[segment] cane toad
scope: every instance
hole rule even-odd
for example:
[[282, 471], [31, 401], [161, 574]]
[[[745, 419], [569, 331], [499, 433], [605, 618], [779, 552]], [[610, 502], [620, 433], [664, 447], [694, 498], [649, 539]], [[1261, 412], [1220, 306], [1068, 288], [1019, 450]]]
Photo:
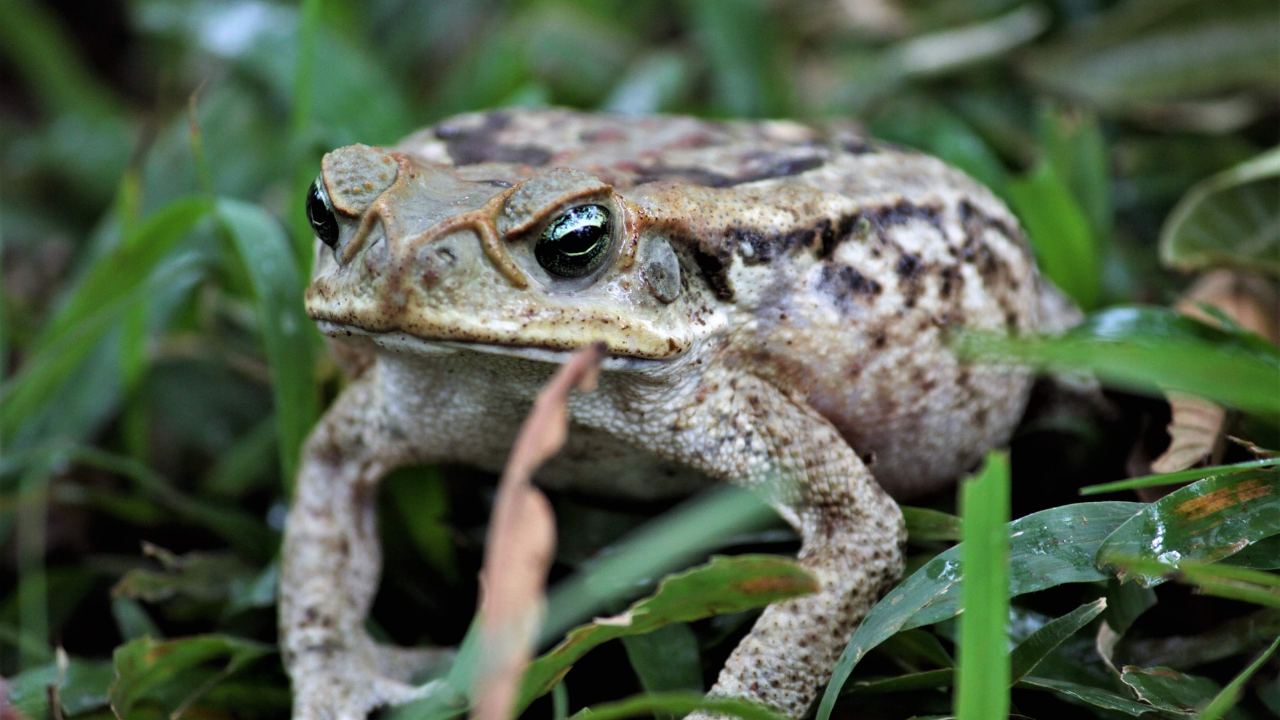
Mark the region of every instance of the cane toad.
[[988, 449], [1006, 442], [1025, 405], [1030, 379], [1022, 368], [962, 365], [948, 349], [947, 336], [959, 329], [1032, 334], [1054, 323], [1051, 286], [1038, 275], [1031, 250], [1013, 215], [986, 188], [934, 158], [867, 140], [846, 128], [782, 122], [712, 122], [680, 117], [628, 117], [555, 110], [506, 110], [460, 116], [413, 135], [391, 150], [354, 144], [328, 153], [307, 202], [318, 251], [305, 306], [324, 333], [344, 344], [354, 378], [307, 441], [282, 552], [281, 633], [299, 720], [364, 717], [370, 709], [412, 697], [407, 674], [436, 657], [432, 652], [379, 646], [363, 630], [381, 570], [373, 500], [378, 477], [400, 464], [451, 462], [498, 471], [537, 390], [571, 351], [597, 341], [609, 352], [596, 391], [572, 397], [570, 443], [537, 477], [551, 487], [652, 498], [687, 493], [716, 480], [752, 486], [773, 472], [795, 481], [775, 506], [803, 538], [798, 561], [817, 575], [819, 592], [768, 607], [725, 664], [712, 693], [753, 698], [798, 719], [806, 712], [856, 625], [902, 570], [903, 521], [895, 500], [938, 488], [973, 466]]

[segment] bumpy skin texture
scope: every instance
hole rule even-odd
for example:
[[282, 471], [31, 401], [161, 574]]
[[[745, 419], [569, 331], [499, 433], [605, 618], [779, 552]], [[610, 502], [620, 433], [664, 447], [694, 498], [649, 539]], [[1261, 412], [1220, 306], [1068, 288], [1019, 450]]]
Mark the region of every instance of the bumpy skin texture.
[[[410, 699], [412, 665], [435, 656], [376, 646], [362, 630], [380, 569], [372, 501], [378, 476], [407, 462], [459, 462], [497, 471], [537, 390], [567, 353], [592, 341], [604, 342], [611, 353], [597, 391], [572, 397], [570, 445], [538, 475], [546, 486], [651, 498], [685, 493], [714, 480], [751, 486], [779, 474], [791, 482], [773, 501], [803, 538], [799, 561], [818, 575], [819, 593], [769, 607], [727, 662], [712, 693], [750, 697], [798, 718], [806, 712], [858, 621], [902, 570], [903, 520], [893, 500], [937, 488], [972, 466], [986, 450], [1006, 441], [1025, 404], [1030, 378], [1019, 368], [960, 365], [946, 346], [947, 335], [960, 328], [1026, 333], [1060, 325], [1053, 290], [1038, 277], [1028, 245], [1009, 211], [984, 188], [933, 158], [870, 143], [846, 129], [781, 122], [717, 123], [672, 117], [621, 117], [568, 112], [514, 110], [457, 117], [406, 139], [395, 151], [353, 145], [325, 156], [322, 178], [341, 230], [334, 250], [320, 244], [306, 306], [323, 331], [345, 343], [344, 364], [360, 375], [323, 419], [307, 445], [282, 557], [281, 631], [299, 719], [361, 718], [371, 707]], [[581, 279], [558, 278], [540, 267], [532, 249], [542, 230], [569, 207], [600, 204], [613, 215], [613, 233], [603, 267]]]

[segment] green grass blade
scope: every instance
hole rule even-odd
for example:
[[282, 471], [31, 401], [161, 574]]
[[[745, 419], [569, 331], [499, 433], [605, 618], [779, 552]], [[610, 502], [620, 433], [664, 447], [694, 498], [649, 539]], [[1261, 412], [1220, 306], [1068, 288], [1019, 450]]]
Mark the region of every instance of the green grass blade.
[[12, 439], [24, 423], [46, 408], [51, 400], [60, 392], [113, 328], [117, 328], [124, 313], [136, 303], [143, 302], [163, 288], [190, 282], [191, 274], [204, 272], [204, 260], [196, 255], [183, 253], [151, 269], [151, 274], [117, 296], [113, 294], [104, 299], [105, 304], [79, 321], [53, 333], [42, 333], [38, 348], [34, 349], [15, 378], [6, 384], [0, 397], [0, 429], [4, 438]]
[[1041, 162], [1027, 175], [1011, 180], [1006, 187], [1006, 195], [1034, 245], [1041, 270], [1084, 309], [1092, 309], [1098, 305], [1101, 288], [1101, 261], [1097, 240], [1084, 213], [1064, 179], [1060, 177], [1055, 167], [1047, 162]]
[[1280, 465], [1280, 458], [1263, 458], [1229, 465], [1195, 468], [1169, 473], [1143, 476], [1126, 480], [1083, 487], [1079, 491], [1081, 495], [1090, 495], [1190, 482], [1249, 469]]
[[[648, 633], [673, 624], [693, 621], [719, 614], [746, 610], [816, 591], [816, 581], [811, 574], [788, 559], [766, 555], [743, 555], [731, 557], [715, 556], [705, 565], [665, 578], [654, 594], [635, 603], [620, 615], [574, 628], [562, 642], [532, 663], [525, 672], [522, 691], [515, 713], [522, 712], [533, 700], [550, 691], [576, 661], [593, 648], [612, 639]], [[692, 659], [696, 668], [697, 656], [696, 651]], [[562, 597], [564, 592], [557, 592], [554, 597]]]
[[775, 28], [764, 3], [759, 0], [684, 0], [696, 40], [711, 69], [713, 104], [718, 113], [732, 117], [774, 117], [785, 115], [789, 105], [788, 88], [779, 65], [779, 41]]
[[1256, 672], [1275, 652], [1280, 645], [1280, 637], [1277, 637], [1270, 646], [1228, 684], [1197, 716], [1197, 720], [1218, 720], [1237, 703], [1244, 686]]
[[1080, 326], [1056, 338], [1010, 338], [972, 334], [962, 336], [957, 348], [961, 355], [976, 359], [1012, 361], [1044, 368], [1091, 371], [1110, 384], [1154, 394], [1163, 390], [1180, 390], [1234, 406], [1275, 422], [1280, 421], [1280, 359], [1275, 348], [1255, 335], [1219, 330], [1161, 308], [1143, 307], [1116, 307], [1092, 315]]
[[1009, 711], [1009, 682], [1010, 662], [1006, 625], [1009, 615], [1009, 537], [1006, 526], [1010, 512], [1009, 467], [1007, 456], [1002, 453], [990, 453], [984, 468], [976, 478], [965, 481], [962, 490], [963, 529], [962, 562], [964, 577], [962, 589], [963, 613], [960, 619], [960, 644], [957, 670], [958, 684], [955, 708], [956, 720], [987, 720], [1006, 717]]
[[1012, 682], [1016, 683], [1034, 670], [1039, 663], [1056, 647], [1103, 612], [1108, 607], [1104, 597], [1093, 602], [1085, 604], [1068, 614], [1055, 619], [1038, 629], [1011, 652], [1010, 663]]
[[1181, 561], [1174, 565], [1146, 558], [1131, 556], [1115, 556], [1111, 562], [1123, 572], [1136, 574], [1159, 581], [1170, 580], [1195, 585], [1201, 593], [1248, 602], [1274, 608], [1280, 608], [1280, 576], [1272, 573], [1218, 563], [1209, 563], [1187, 560]]
[[852, 687], [846, 686], [845, 695], [856, 696], [875, 695], [898, 692], [922, 690], [951, 686], [954, 681], [955, 671], [952, 667], [933, 670], [923, 671], [881, 680], [855, 683]]
[[316, 52], [320, 27], [322, 0], [302, 0], [298, 27], [297, 50], [294, 73], [293, 101], [290, 120], [290, 129], [295, 141], [304, 136], [311, 121], [313, 94], [315, 80]]
[[564, 683], [560, 682], [555, 687], [552, 692], [553, 702], [553, 720], [568, 720], [569, 699], [567, 689]]
[[48, 481], [60, 459], [56, 453], [49, 453], [28, 469], [19, 482], [19, 504], [16, 523], [17, 603], [19, 631], [22, 637], [33, 643], [20, 645], [20, 667], [29, 670], [47, 661], [49, 636], [48, 603], [48, 589], [45, 564], [47, 544]]
[[261, 522], [241, 509], [191, 497], [174, 488], [167, 479], [144, 464], [132, 458], [115, 454], [92, 447], [79, 447], [68, 450], [68, 456], [71, 460], [118, 474], [130, 480], [147, 495], [188, 522], [204, 527], [221, 537], [246, 556], [265, 560], [275, 553], [279, 538]]
[[12, 66], [16, 68], [26, 82], [26, 86], [50, 113], [70, 112], [102, 117], [120, 114], [122, 110], [119, 100], [107, 90], [108, 85], [94, 77], [77, 51], [74, 44], [46, 5], [25, 0], [4, 0], [0, 5], [0, 45]]
[[312, 326], [304, 311], [302, 296], [303, 284], [288, 239], [277, 221], [267, 212], [258, 206], [231, 199], [220, 199], [217, 204], [218, 214], [232, 239], [249, 274], [256, 297], [263, 340], [271, 370], [282, 478], [287, 489], [292, 487], [301, 445], [316, 419], [318, 402], [314, 380], [314, 344]]
[[773, 511], [750, 492], [734, 488], [726, 488], [694, 500], [642, 527], [607, 556], [551, 589], [548, 599], [548, 612], [542, 628], [542, 640], [556, 639], [576, 623], [600, 611], [606, 603], [635, 592], [636, 583], [649, 578], [655, 578], [717, 545], [724, 538], [757, 526], [775, 517]]

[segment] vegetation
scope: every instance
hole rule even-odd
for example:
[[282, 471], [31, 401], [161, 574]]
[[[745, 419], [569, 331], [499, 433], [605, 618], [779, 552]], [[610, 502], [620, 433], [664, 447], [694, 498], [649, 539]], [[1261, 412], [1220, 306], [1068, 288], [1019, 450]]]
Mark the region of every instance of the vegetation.
[[[1080, 381], [1084, 370], [1106, 383], [1106, 399], [1042, 389], [1007, 455], [994, 453], [972, 481], [908, 510], [909, 573], [855, 633], [817, 712], [819, 719], [929, 716], [1069, 718], [1257, 718], [1280, 715], [1280, 370], [1280, 131], [1280, 17], [1272, 0], [461, 0], [437, 3], [406, 0], [160, 0], [66, 1], [0, 0], [0, 227], [4, 238], [0, 408], [0, 669], [10, 696], [0, 718], [287, 717], [290, 693], [275, 646], [276, 554], [299, 444], [344, 380], [300, 307], [313, 239], [301, 207], [323, 151], [348, 143], [390, 144], [416, 127], [471, 108], [550, 104], [628, 112], [680, 112], [717, 117], [856, 117], [877, 137], [938, 154], [993, 188], [1021, 217], [1046, 273], [1092, 315], [1059, 339], [960, 337], [960, 350], [977, 360], [1026, 362]], [[680, 715], [691, 709], [761, 605], [809, 587], [786, 555], [797, 539], [748, 496], [711, 494], [677, 506], [621, 504], [553, 493], [559, 539], [541, 647], [517, 702], [527, 717]], [[376, 636], [406, 644], [460, 644], [470, 625], [494, 479], [464, 468], [408, 468], [385, 479], [381, 494], [386, 569], [370, 625]], [[390, 715], [441, 719], [466, 713], [476, 652], [473, 641], [423, 702]], [[763, 720], [770, 712], [723, 699], [712, 710]], [[734, 594], [742, 578], [767, 578], [768, 594]], [[619, 611], [641, 619], [626, 628], [590, 620]]]

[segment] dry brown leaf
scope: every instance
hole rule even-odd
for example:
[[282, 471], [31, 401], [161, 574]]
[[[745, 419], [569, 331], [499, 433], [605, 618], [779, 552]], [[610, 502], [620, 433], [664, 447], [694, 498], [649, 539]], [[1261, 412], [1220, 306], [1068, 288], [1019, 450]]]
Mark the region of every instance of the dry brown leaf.
[[481, 663], [472, 696], [478, 700], [471, 716], [477, 720], [509, 720], [525, 665], [531, 660], [535, 635], [544, 603], [545, 580], [554, 555], [555, 541], [554, 515], [548, 499], [531, 483], [533, 473], [562, 447], [568, 435], [568, 396], [574, 386], [587, 393], [594, 388], [604, 349], [594, 344], [571, 357], [540, 392], [521, 428], [501, 478], [495, 499], [481, 575], [482, 599], [480, 613]]
[[1174, 472], [1188, 468], [1212, 455], [1221, 445], [1226, 417], [1225, 408], [1198, 396], [1175, 392], [1166, 392], [1171, 411], [1171, 420], [1167, 428], [1170, 439], [1169, 447], [1151, 464], [1151, 472], [1157, 474]]
[[[1273, 343], [1280, 339], [1280, 319], [1275, 291], [1267, 281], [1251, 274], [1232, 270], [1216, 270], [1205, 274], [1197, 280], [1174, 308], [1182, 314], [1212, 325], [1222, 324], [1212, 314], [1205, 312], [1202, 306], [1214, 307], [1241, 327], [1259, 334]], [[1152, 473], [1168, 473], [1188, 468], [1207, 459], [1215, 459], [1222, 451], [1227, 414], [1221, 406], [1197, 396], [1171, 392], [1167, 394], [1171, 410], [1171, 420], [1168, 426], [1169, 446], [1151, 465]], [[1168, 492], [1175, 488], [1162, 488]]]
[[1274, 344], [1280, 344], [1280, 300], [1274, 287], [1264, 278], [1247, 272], [1232, 270], [1215, 270], [1201, 276], [1174, 307], [1182, 314], [1215, 326], [1220, 324], [1216, 318], [1201, 309], [1200, 304], [1214, 307], [1244, 329], [1257, 333]]

